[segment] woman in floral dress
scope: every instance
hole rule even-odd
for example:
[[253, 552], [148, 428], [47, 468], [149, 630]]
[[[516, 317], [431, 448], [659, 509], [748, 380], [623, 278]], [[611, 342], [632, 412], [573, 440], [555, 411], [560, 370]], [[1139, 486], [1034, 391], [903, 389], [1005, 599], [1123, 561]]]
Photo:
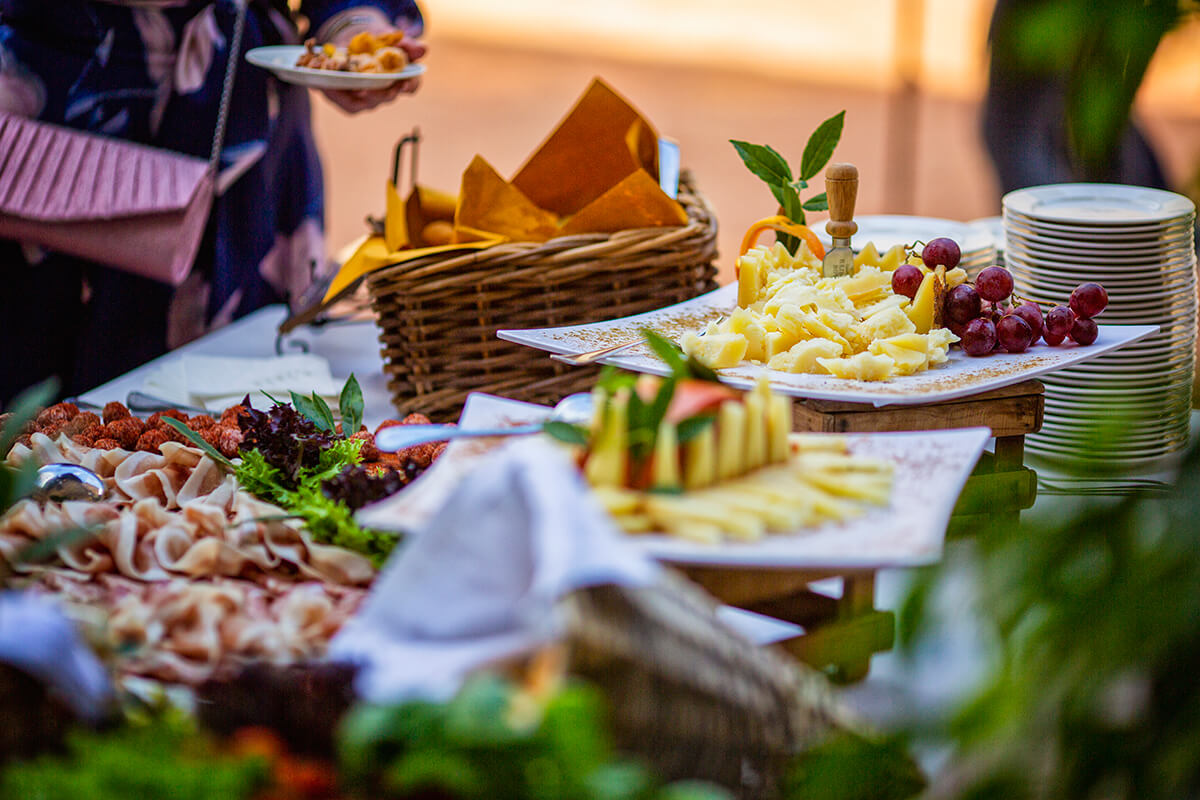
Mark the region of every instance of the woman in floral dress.
[[[243, 61], [239, 63], [217, 185], [219, 193], [193, 273], [180, 289], [18, 242], [0, 241], [0, 409], [22, 388], [53, 374], [61, 377], [64, 395], [90, 389], [204, 332], [270, 303], [294, 302], [324, 266], [322, 174], [311, 129], [308, 91], [282, 82]], [[0, 0], [0, 110], [205, 158], [209, 156], [236, 11], [235, 0]], [[344, 42], [357, 31], [401, 28], [414, 37], [422, 31], [422, 15], [413, 0], [304, 0], [295, 16], [283, 0], [251, 0], [242, 51], [262, 45], [299, 43], [302, 28], [320, 41]], [[418, 88], [415, 78], [373, 92], [326, 92], [327, 97], [349, 114], [361, 111]], [[424, 47], [406, 40], [409, 58], [420, 58]]]

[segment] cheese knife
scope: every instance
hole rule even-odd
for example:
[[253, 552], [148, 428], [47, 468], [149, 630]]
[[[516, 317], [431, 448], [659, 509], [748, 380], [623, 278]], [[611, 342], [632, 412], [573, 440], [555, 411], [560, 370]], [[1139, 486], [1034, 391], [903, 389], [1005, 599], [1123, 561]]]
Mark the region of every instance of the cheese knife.
[[852, 274], [854, 270], [854, 254], [850, 247], [851, 238], [857, 231], [857, 224], [853, 221], [858, 182], [858, 170], [852, 163], [832, 163], [826, 170], [826, 188], [830, 217], [825, 229], [832, 238], [832, 245], [825, 255], [822, 264], [822, 277], [838, 277]]

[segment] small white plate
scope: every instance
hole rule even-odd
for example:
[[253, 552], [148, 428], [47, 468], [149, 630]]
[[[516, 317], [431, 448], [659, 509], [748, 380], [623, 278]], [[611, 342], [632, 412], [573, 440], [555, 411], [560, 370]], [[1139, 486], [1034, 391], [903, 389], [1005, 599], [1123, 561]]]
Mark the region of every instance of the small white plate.
[[1108, 226], [1141, 225], [1147, 223], [1168, 221], [1194, 213], [1195, 207], [1191, 199], [1175, 193], [1156, 189], [1116, 184], [1072, 183], [1032, 187], [1011, 192], [1002, 197], [1003, 208], [1040, 220], [1076, 224], [1091, 224]]
[[[954, 347], [947, 363], [921, 373], [874, 382], [841, 379], [828, 375], [786, 373], [747, 363], [720, 371], [721, 381], [738, 388], [749, 389], [765, 374], [774, 390], [791, 396], [872, 404], [876, 406], [924, 404], [960, 398], [1010, 385], [1110, 352], [1158, 332], [1157, 325], [1125, 326], [1100, 324], [1097, 342], [1085, 347], [1070, 344], [1055, 347], [1039, 344], [1020, 354], [997, 353], [973, 359]], [[703, 330], [705, 324], [731, 312], [736, 306], [737, 284], [733, 284], [679, 304], [643, 314], [599, 323], [553, 328], [497, 331], [499, 338], [554, 353], [578, 354], [633, 340], [641, 340], [641, 328], [649, 328], [677, 342], [685, 333]], [[634, 371], [665, 375], [670, 371], [643, 341], [600, 362]]]
[[296, 62], [306, 49], [301, 45], [276, 45], [254, 48], [247, 52], [245, 57], [251, 64], [269, 70], [284, 82], [315, 89], [362, 90], [383, 89], [397, 81], [424, 74], [426, 67], [421, 63], [410, 63], [400, 71], [385, 73], [367, 73], [297, 67]]
[[[849, 451], [896, 464], [889, 506], [864, 508], [865, 514], [843, 522], [805, 528], [791, 533], [771, 534], [758, 541], [703, 545], [664, 535], [629, 535], [626, 540], [652, 557], [666, 562], [752, 568], [872, 568], [926, 565], [940, 560], [949, 516], [991, 433], [987, 428], [967, 428], [954, 430], [895, 433], [846, 434]], [[486, 469], [486, 456], [504, 442], [496, 439], [454, 440], [439, 459], [413, 483], [417, 491], [404, 491], [358, 512], [356, 518], [362, 525], [383, 530], [419, 531], [449, 497], [456, 486], [476, 469]], [[473, 392], [467, 399], [459, 424], [472, 427], [495, 427], [541, 421], [551, 410], [546, 407]]]

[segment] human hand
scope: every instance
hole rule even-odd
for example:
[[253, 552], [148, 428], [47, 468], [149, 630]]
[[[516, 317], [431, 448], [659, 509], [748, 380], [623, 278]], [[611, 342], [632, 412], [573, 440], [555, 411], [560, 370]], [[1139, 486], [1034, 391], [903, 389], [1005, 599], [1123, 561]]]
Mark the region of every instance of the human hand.
[[[366, 111], [393, 100], [401, 94], [413, 94], [420, 88], [420, 76], [397, 81], [381, 89], [365, 90], [323, 90], [325, 97], [347, 114], [355, 114]], [[397, 46], [404, 50], [410, 63], [422, 58], [427, 50], [426, 46], [419, 42], [405, 39], [399, 42]]]

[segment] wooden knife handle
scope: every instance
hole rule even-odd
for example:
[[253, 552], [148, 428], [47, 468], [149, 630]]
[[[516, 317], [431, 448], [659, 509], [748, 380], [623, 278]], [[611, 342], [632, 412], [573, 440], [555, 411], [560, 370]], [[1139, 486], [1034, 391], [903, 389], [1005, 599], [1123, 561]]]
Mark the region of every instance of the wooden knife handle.
[[853, 220], [858, 184], [858, 169], [851, 163], [832, 163], [827, 169], [825, 175], [830, 218], [826, 225], [826, 230], [832, 238], [848, 238], [857, 232], [858, 226]]

